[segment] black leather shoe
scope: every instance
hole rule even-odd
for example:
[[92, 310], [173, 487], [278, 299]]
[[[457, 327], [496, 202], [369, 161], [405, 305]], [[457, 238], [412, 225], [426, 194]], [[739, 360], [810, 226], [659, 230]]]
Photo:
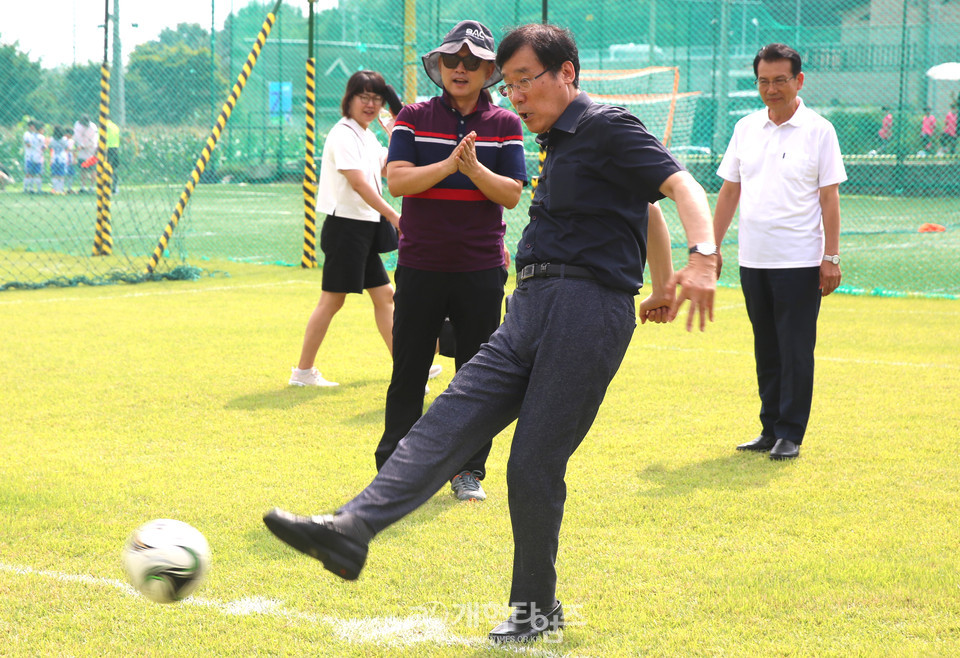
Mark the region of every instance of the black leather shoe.
[[368, 551], [368, 542], [350, 537], [335, 526], [333, 515], [312, 517], [295, 515], [275, 507], [263, 516], [264, 523], [277, 538], [295, 549], [320, 561], [327, 570], [346, 580], [356, 580], [365, 563]]
[[793, 459], [798, 457], [800, 446], [789, 440], [780, 438], [770, 452], [770, 459], [779, 460]]
[[546, 614], [533, 614], [516, 608], [509, 619], [501, 623], [489, 633], [489, 639], [496, 643], [511, 642], [529, 642], [537, 639], [546, 632], [554, 632], [564, 627], [562, 604], [558, 600], [554, 609]]
[[777, 439], [772, 437], [767, 437], [762, 435], [754, 440], [737, 446], [735, 450], [742, 451], [766, 452], [771, 450], [777, 442]]

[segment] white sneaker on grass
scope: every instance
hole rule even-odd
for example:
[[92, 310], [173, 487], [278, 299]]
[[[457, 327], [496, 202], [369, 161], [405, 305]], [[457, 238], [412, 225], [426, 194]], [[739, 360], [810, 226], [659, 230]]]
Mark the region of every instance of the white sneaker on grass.
[[335, 387], [339, 385], [338, 383], [329, 381], [324, 378], [316, 367], [303, 370], [293, 366], [291, 375], [288, 384], [292, 386], [306, 386], [329, 387]]
[[[428, 379], [432, 379], [437, 377], [441, 373], [443, 369], [442, 365], [436, 364], [430, 367], [428, 374]], [[426, 395], [430, 393], [429, 385], [426, 384], [424, 394]]]

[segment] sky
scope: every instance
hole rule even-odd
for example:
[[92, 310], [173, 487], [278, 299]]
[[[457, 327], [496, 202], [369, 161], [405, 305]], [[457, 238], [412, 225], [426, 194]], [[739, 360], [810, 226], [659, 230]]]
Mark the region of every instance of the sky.
[[[4, 9], [0, 13], [0, 44], [19, 42], [19, 51], [27, 53], [33, 61], [39, 60], [45, 69], [62, 65], [81, 64], [91, 61], [101, 63], [103, 58], [103, 38], [104, 0], [3, 0]], [[269, 0], [119, 0], [120, 36], [125, 60], [135, 45], [155, 39], [164, 28], [175, 28], [178, 23], [197, 23], [209, 31], [212, 13], [217, 30], [222, 29], [226, 16], [253, 2], [267, 7], [263, 16], [275, 3]], [[309, 5], [308, 0], [285, 0], [285, 4], [300, 7], [306, 16]], [[336, 5], [336, 0], [319, 0], [314, 4], [317, 12]], [[115, 0], [109, 0], [112, 13]]]

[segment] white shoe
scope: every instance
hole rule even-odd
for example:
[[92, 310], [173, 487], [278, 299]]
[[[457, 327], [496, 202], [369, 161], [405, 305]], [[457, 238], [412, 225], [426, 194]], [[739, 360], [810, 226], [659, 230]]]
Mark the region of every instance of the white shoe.
[[338, 383], [325, 380], [316, 367], [304, 370], [294, 367], [291, 374], [288, 384], [292, 386], [306, 386], [329, 387], [335, 387], [339, 385]]
[[436, 364], [430, 367], [428, 375], [428, 379], [433, 379], [440, 375], [443, 369], [442, 365]]

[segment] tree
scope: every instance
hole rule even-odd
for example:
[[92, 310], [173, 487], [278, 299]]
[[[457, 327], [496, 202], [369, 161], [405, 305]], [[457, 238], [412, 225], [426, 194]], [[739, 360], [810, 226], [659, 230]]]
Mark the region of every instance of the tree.
[[38, 108], [30, 101], [30, 97], [41, 85], [41, 64], [30, 60], [29, 56], [19, 50], [19, 42], [0, 46], [0, 89], [2, 93], [3, 101], [0, 105], [0, 125], [14, 125], [25, 115], [36, 113]]
[[168, 28], [163, 29], [154, 43], [158, 43], [165, 46], [175, 46], [179, 44], [184, 44], [195, 50], [199, 50], [210, 47], [210, 33], [198, 24], [194, 23], [179, 23], [174, 31]]
[[[127, 88], [128, 108], [132, 123], [143, 125], [158, 123], [173, 125], [181, 124], [208, 123], [211, 113], [211, 58], [209, 48], [195, 49], [183, 43], [172, 45], [163, 45], [157, 42], [150, 42], [139, 46], [131, 53], [127, 76]], [[215, 83], [218, 89], [222, 89], [226, 83], [218, 74]]]
[[91, 62], [86, 64], [71, 66], [65, 70], [64, 85], [64, 105], [72, 119], [70, 123], [85, 115], [96, 121], [99, 113], [100, 79], [100, 64]]

